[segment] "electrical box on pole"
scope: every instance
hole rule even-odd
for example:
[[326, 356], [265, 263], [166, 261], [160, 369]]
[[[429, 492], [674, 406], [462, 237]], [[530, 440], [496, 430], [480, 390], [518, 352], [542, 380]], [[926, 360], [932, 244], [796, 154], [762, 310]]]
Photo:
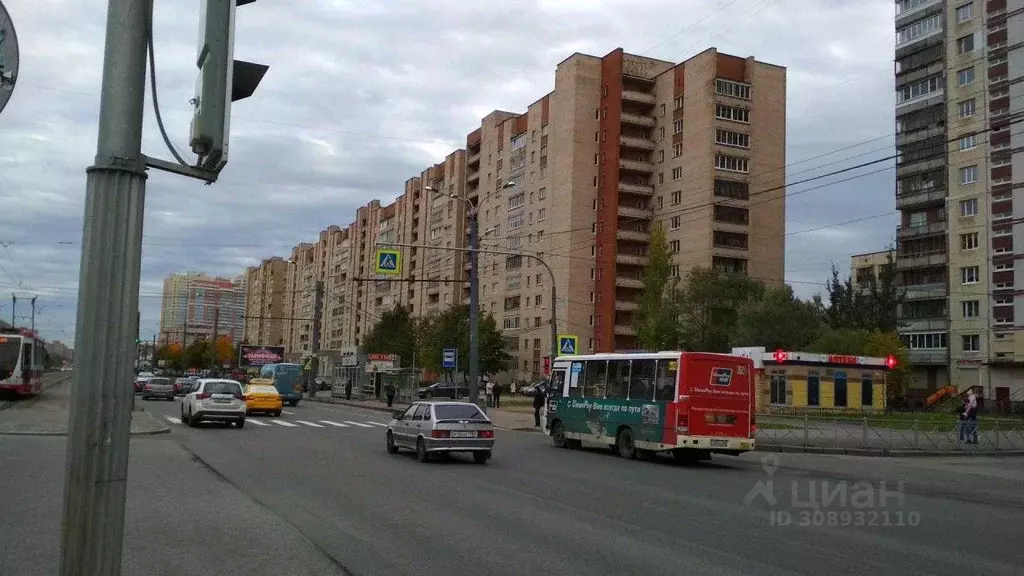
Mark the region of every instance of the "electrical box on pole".
[[235, 60], [233, 54], [235, 15], [236, 7], [252, 3], [256, 0], [201, 0], [200, 30], [197, 58], [198, 73], [190, 140], [191, 150], [201, 157], [199, 168], [218, 173], [227, 163], [228, 157], [231, 102], [251, 96], [269, 68], [265, 65]]

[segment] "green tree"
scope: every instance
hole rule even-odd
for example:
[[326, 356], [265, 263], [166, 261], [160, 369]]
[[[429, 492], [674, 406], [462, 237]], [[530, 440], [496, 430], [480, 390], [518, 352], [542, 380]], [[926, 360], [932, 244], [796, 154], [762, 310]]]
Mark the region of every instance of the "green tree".
[[764, 291], [764, 285], [744, 274], [722, 272], [704, 268], [694, 268], [687, 273], [682, 289], [677, 294], [681, 332], [681, 344], [685, 349], [715, 352], [727, 352], [737, 322], [739, 306], [749, 301], [759, 299]]
[[182, 356], [183, 350], [181, 344], [172, 342], [172, 343], [156, 348], [155, 358], [158, 362], [162, 360], [165, 361], [165, 368], [176, 371], [182, 369]]
[[203, 369], [207, 368], [212, 364], [215, 354], [215, 349], [212, 342], [205, 340], [196, 340], [184, 349], [181, 355], [181, 367], [184, 369], [192, 369], [190, 368]]
[[821, 330], [823, 322], [821, 310], [815, 302], [803, 301], [796, 297], [791, 287], [787, 285], [776, 287], [767, 287], [760, 299], [746, 301], [740, 305], [734, 336], [731, 342], [732, 346], [764, 346], [769, 350], [781, 349], [788, 350], [802, 350], [816, 338]]
[[878, 330], [884, 332], [892, 332], [899, 328], [899, 308], [904, 300], [904, 289], [899, 286], [895, 262], [894, 250], [888, 250], [887, 255], [887, 262], [880, 266], [877, 277], [870, 277], [864, 280], [863, 285], [855, 287], [852, 278], [841, 280], [838, 268], [833, 264], [831, 271], [831, 278], [826, 282], [829, 304], [824, 308], [827, 324], [834, 329], [851, 329]]
[[417, 342], [417, 335], [416, 324], [409, 309], [400, 304], [396, 304], [394, 308], [384, 313], [364, 340], [362, 346], [365, 353], [390, 353], [397, 354], [403, 366], [409, 367], [416, 354]]
[[636, 332], [640, 348], [648, 350], [670, 350], [678, 347], [680, 339], [680, 330], [678, 298], [679, 279], [671, 274], [672, 261], [664, 231], [660, 225], [655, 225], [651, 232], [648, 256], [649, 263], [643, 273], [643, 287], [637, 301], [638, 306], [633, 318], [633, 326]]
[[[442, 359], [442, 351], [447, 348], [454, 348], [458, 350], [459, 370], [468, 377], [469, 345], [469, 315], [467, 306], [454, 306], [442, 312], [433, 314], [421, 319], [418, 330], [420, 334], [419, 356], [420, 364], [424, 369], [447, 374], [450, 380], [452, 373], [441, 367]], [[481, 374], [494, 374], [511, 368], [512, 358], [505, 350], [505, 341], [492, 314], [482, 312], [479, 323], [479, 357]]]
[[896, 356], [897, 365], [886, 377], [887, 405], [894, 405], [901, 402], [911, 384], [913, 367], [910, 361], [909, 351], [895, 332], [886, 332], [878, 330], [850, 329], [831, 329], [823, 331], [808, 347], [808, 351], [826, 354], [845, 354], [884, 358], [890, 355]]

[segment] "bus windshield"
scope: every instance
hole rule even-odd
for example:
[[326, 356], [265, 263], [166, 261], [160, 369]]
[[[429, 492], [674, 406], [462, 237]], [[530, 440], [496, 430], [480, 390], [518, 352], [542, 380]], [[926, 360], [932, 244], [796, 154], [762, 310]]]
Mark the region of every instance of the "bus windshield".
[[18, 362], [20, 347], [20, 339], [0, 337], [0, 380], [6, 379], [12, 376]]

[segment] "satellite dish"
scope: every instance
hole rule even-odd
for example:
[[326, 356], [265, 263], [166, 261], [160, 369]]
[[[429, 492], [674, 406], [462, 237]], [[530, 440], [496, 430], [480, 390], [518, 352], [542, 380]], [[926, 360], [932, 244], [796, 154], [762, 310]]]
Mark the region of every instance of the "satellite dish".
[[1, 114], [11, 97], [18, 77], [19, 57], [19, 51], [17, 37], [11, 18], [4, 5], [2, 0], [0, 0], [0, 112]]

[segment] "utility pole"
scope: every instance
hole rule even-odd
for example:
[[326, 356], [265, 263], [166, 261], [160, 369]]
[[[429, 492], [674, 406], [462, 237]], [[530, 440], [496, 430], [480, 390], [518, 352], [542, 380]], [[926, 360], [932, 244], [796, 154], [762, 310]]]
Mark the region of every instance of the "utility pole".
[[[470, 332], [469, 355], [469, 401], [474, 404], [480, 405], [479, 398], [479, 289], [478, 266], [478, 221], [476, 205], [470, 202], [469, 215], [470, 236], [469, 241], [470, 276], [470, 305], [469, 312]], [[486, 404], [482, 408], [486, 414]]]
[[37, 296], [33, 296], [30, 300], [31, 306], [31, 314], [30, 327], [30, 331], [35, 332], [35, 307]]
[[314, 310], [314, 315], [312, 328], [311, 349], [312, 355], [310, 361], [309, 375], [307, 378], [307, 393], [310, 398], [316, 397], [316, 381], [319, 371], [319, 355], [321, 339], [321, 331], [322, 309], [324, 290], [324, 285], [323, 281], [317, 281], [315, 285]]
[[219, 358], [218, 357], [218, 346], [217, 344], [219, 328], [219, 321], [220, 305], [219, 301], [217, 305], [214, 309], [214, 321], [212, 337], [213, 349], [213, 359], [214, 369], [216, 369]]
[[12, 302], [11, 323], [12, 327], [16, 327], [16, 307], [17, 299], [16, 294], [12, 293]]
[[94, 163], [87, 171], [75, 344], [76, 367], [72, 379], [62, 519], [60, 573], [64, 576], [108, 576], [121, 574], [132, 393], [127, 384], [132, 376], [132, 325], [138, 309], [146, 178], [145, 160], [141, 150], [151, 2], [135, 0], [109, 0], [108, 4], [97, 147]]

